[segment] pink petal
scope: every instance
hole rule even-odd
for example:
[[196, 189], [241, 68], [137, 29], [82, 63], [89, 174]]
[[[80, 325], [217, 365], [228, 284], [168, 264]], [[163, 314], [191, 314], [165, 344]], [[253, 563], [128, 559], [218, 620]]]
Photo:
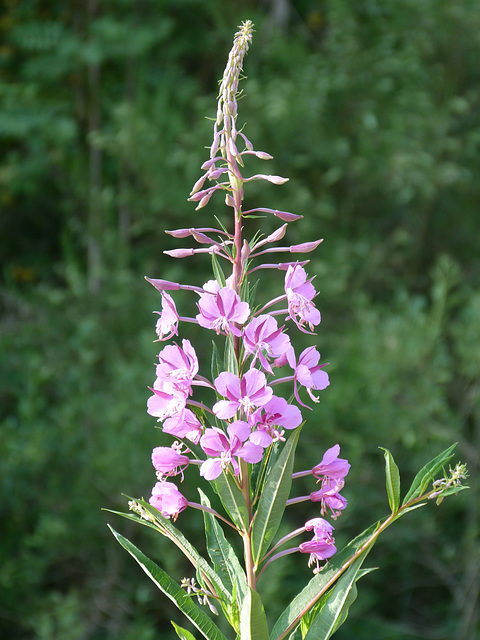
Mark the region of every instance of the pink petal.
[[250, 436], [251, 432], [251, 428], [248, 423], [243, 421], [238, 420], [233, 422], [228, 426], [227, 431], [230, 437], [230, 438], [237, 437], [242, 443]]
[[213, 480], [217, 478], [222, 472], [222, 464], [220, 459], [216, 458], [214, 459], [209, 459], [202, 463], [200, 470], [200, 475], [207, 480]]
[[221, 400], [214, 405], [212, 409], [216, 416], [221, 419], [227, 420], [233, 417], [236, 413], [239, 407], [239, 403], [237, 402], [225, 400]]
[[264, 451], [263, 447], [252, 442], [246, 442], [242, 447], [237, 453], [237, 456], [243, 458], [247, 462], [254, 464], [260, 462], [263, 456]]

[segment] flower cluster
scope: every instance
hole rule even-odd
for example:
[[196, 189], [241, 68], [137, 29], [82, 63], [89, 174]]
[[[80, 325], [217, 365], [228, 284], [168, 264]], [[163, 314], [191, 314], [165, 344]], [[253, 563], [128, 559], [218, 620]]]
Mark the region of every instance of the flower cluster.
[[[266, 462], [273, 448], [277, 450], [286, 440], [285, 432], [299, 428], [303, 421], [302, 409], [311, 409], [309, 402], [319, 402], [317, 394], [330, 384], [316, 346], [310, 346], [297, 355], [287, 327], [312, 335], [322, 319], [314, 301], [318, 293], [305, 269], [307, 261], [263, 263], [262, 257], [276, 252], [307, 253], [317, 248], [321, 240], [283, 247], [274, 245], [285, 236], [288, 223], [302, 216], [263, 207], [243, 211], [244, 184], [254, 180], [265, 180], [274, 184], [283, 184], [287, 179], [267, 174], [244, 175], [244, 160], [249, 154], [266, 161], [272, 156], [255, 149], [237, 124], [238, 79], [251, 38], [251, 23], [245, 23], [237, 35], [221, 85], [210, 158], [202, 165], [204, 173], [194, 186], [190, 198], [201, 210], [216, 192], [223, 192], [226, 204], [232, 209], [233, 225], [231, 232], [223, 228], [202, 227], [167, 231], [173, 238], [191, 238], [201, 247], [168, 250], [167, 254], [175, 258], [183, 258], [201, 253], [211, 254], [215, 278], [199, 286], [146, 278], [161, 294], [161, 308], [155, 329], [159, 342], [178, 337], [179, 322], [195, 323], [225, 341], [223, 371], [217, 358], [217, 375], [208, 378], [201, 374], [196, 352], [189, 340], [167, 345], [159, 352], [156, 375], [147, 404], [147, 412], [161, 423], [163, 431], [177, 439], [171, 447], [155, 447], [151, 458], [158, 478], [149, 501], [164, 517], [176, 519], [187, 506], [199, 506], [184, 497], [172, 479], [182, 475], [189, 465], [198, 465], [200, 477], [213, 482], [226, 473], [242, 493], [253, 518], [254, 504], [250, 482], [252, 465], [262, 465], [262, 473], [266, 473]], [[321, 462], [311, 470], [293, 476], [313, 474], [322, 485], [308, 497], [294, 498], [289, 503], [306, 499], [320, 503], [320, 515], [325, 516], [329, 510], [334, 519], [347, 505], [340, 493], [350, 465], [338, 457], [340, 446], [336, 445], [326, 452]], [[314, 538], [294, 549], [310, 555], [310, 564], [325, 560], [335, 553], [332, 525], [321, 517], [310, 519], [300, 531], [313, 531]], [[275, 269], [283, 273], [283, 286], [271, 300], [256, 307], [248, 278], [259, 269]], [[254, 213], [271, 214], [285, 223], [267, 237], [256, 236], [248, 242], [243, 236], [243, 220]], [[195, 296], [198, 312], [194, 318], [180, 316], [171, 293], [180, 290], [188, 291]], [[211, 395], [211, 402], [193, 399], [195, 386], [207, 388], [202, 397]], [[288, 400], [276, 393], [276, 385], [289, 383]], [[227, 277], [221, 265], [222, 261], [232, 270]]]

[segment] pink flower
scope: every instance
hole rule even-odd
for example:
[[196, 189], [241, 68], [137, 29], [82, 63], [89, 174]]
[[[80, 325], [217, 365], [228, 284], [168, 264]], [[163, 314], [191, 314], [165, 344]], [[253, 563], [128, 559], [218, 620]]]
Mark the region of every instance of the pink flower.
[[198, 360], [194, 349], [189, 340], [183, 339], [181, 348], [177, 345], [168, 345], [158, 354], [159, 362], [156, 369], [157, 380], [161, 381], [165, 391], [170, 387], [173, 393], [177, 391], [185, 391], [189, 396], [191, 393], [191, 384], [193, 379], [198, 372]]
[[239, 466], [236, 458], [241, 458], [250, 463], [255, 463], [261, 461], [263, 454], [263, 448], [250, 442], [243, 443], [249, 438], [251, 431], [250, 427], [247, 422], [239, 421], [234, 421], [227, 427], [227, 434], [220, 429], [215, 427], [206, 429], [205, 433], [200, 439], [200, 445], [206, 454], [213, 457], [208, 459], [201, 465], [200, 474], [207, 480], [212, 480], [216, 478], [226, 469], [232, 467], [235, 475], [239, 475]]
[[347, 502], [339, 492], [344, 487], [344, 477], [349, 473], [350, 465], [346, 459], [337, 458], [341, 447], [337, 444], [326, 451], [321, 462], [312, 469], [312, 474], [321, 481], [321, 489], [311, 494], [310, 498], [312, 501], [321, 503], [321, 514], [324, 515], [329, 508], [335, 520], [340, 514], [342, 510], [346, 508]]
[[288, 363], [294, 371], [294, 392], [296, 400], [303, 406], [308, 406], [302, 403], [298, 395], [297, 386], [297, 382], [306, 388], [310, 397], [314, 402], [318, 402], [318, 398], [312, 394], [312, 390], [324, 390], [329, 384], [328, 374], [323, 369], [324, 365], [318, 365], [320, 354], [313, 345], [305, 349], [301, 354], [297, 363], [295, 359], [295, 354], [292, 346], [286, 353]]
[[227, 286], [213, 293], [205, 293], [200, 296], [200, 300], [197, 304], [200, 312], [196, 317], [199, 325], [205, 328], [214, 329], [218, 335], [221, 333], [227, 335], [231, 333], [238, 337], [242, 334], [236, 324], [243, 325], [250, 315], [250, 309], [248, 303], [242, 302], [239, 296], [234, 290]]
[[350, 465], [346, 459], [338, 458], [338, 455], [340, 451], [340, 446], [337, 444], [325, 452], [321, 462], [312, 469], [313, 475], [319, 479], [323, 479], [327, 478], [331, 481], [337, 481], [339, 485], [341, 483], [339, 490], [343, 487], [343, 478], [347, 475], [350, 468]]
[[152, 494], [148, 502], [159, 511], [164, 517], [168, 518], [173, 517], [174, 521], [178, 517], [179, 513], [185, 509], [188, 505], [188, 501], [186, 499], [179, 491], [175, 484], [167, 481], [161, 481], [156, 483], [152, 490]]
[[314, 539], [318, 541], [327, 537], [330, 536], [334, 528], [332, 525], [322, 518], [315, 518], [308, 520], [305, 524], [305, 531], [314, 531]]
[[245, 358], [249, 354], [254, 354], [254, 358], [251, 366], [255, 364], [257, 357], [259, 358], [261, 365], [266, 372], [273, 373], [267, 358], [278, 358], [284, 355], [290, 346], [290, 338], [278, 328], [277, 322], [272, 316], [266, 315], [261, 315], [252, 320], [244, 329], [243, 336], [243, 342], [245, 350]]
[[267, 386], [266, 378], [263, 372], [253, 368], [246, 372], [242, 378], [228, 372], [222, 372], [215, 380], [215, 387], [219, 394], [228, 399], [216, 403], [213, 407], [213, 411], [218, 418], [226, 420], [233, 417], [240, 408], [247, 415], [255, 408], [265, 405], [272, 397], [273, 393], [272, 389]]
[[191, 386], [193, 379], [198, 372], [198, 360], [194, 349], [188, 340], [182, 340], [182, 349], [177, 345], [167, 345], [159, 354], [159, 363], [156, 367], [157, 376], [152, 389], [154, 395], [147, 400], [147, 412], [161, 420], [172, 416], [182, 411], [185, 407], [187, 398], [192, 392]]
[[319, 561], [324, 560], [332, 556], [336, 553], [336, 549], [332, 532], [334, 529], [330, 524], [321, 518], [314, 518], [306, 523], [305, 527], [306, 531], [314, 529], [314, 536], [312, 540], [299, 545], [299, 550], [303, 553], [310, 553], [308, 565], [316, 564], [314, 571], [315, 574], [320, 570]]
[[263, 406], [253, 412], [248, 419], [250, 425], [256, 426], [256, 430], [251, 434], [250, 441], [267, 448], [273, 442], [282, 439], [283, 431], [279, 431], [278, 427], [282, 427], [286, 429], [293, 429], [297, 427], [301, 424], [302, 418], [301, 412], [296, 406], [288, 404], [286, 400], [280, 397], [272, 396], [272, 398]]
[[312, 493], [308, 496], [302, 496], [298, 498], [289, 499], [286, 504], [292, 504], [310, 499], [312, 502], [321, 502], [321, 515], [325, 515], [329, 508], [333, 519], [336, 519], [347, 506], [347, 500], [338, 492], [344, 487], [344, 478], [348, 473], [350, 465], [346, 459], [337, 458], [340, 451], [339, 445], [335, 445], [326, 451], [321, 462], [312, 469], [307, 471], [295, 472], [291, 478], [298, 478], [312, 474], [321, 480], [321, 489]]
[[180, 453], [172, 447], [155, 447], [152, 452], [152, 463], [158, 474], [161, 480], [162, 479], [167, 476], [174, 476], [181, 472], [188, 466], [190, 461], [188, 457]]
[[321, 515], [325, 515], [330, 508], [332, 518], [335, 519], [341, 515], [341, 511], [345, 509], [347, 505], [347, 501], [338, 491], [338, 485], [336, 482], [329, 486], [329, 483], [324, 483], [319, 491], [310, 494], [310, 499], [314, 502], [321, 502]]
[[309, 567], [314, 560], [323, 560], [332, 556], [336, 553], [336, 548], [333, 541], [324, 540], [316, 540], [315, 538], [308, 542], [302, 543], [299, 546], [301, 553], [310, 553], [312, 556], [309, 562]]
[[155, 394], [150, 396], [147, 402], [147, 412], [151, 415], [158, 418], [159, 421], [175, 415], [182, 411], [185, 407], [188, 395], [187, 391], [179, 390], [172, 386], [167, 384], [164, 380], [157, 378], [151, 391]]
[[178, 335], [178, 325], [179, 317], [173, 299], [169, 294], [162, 292], [162, 312], [154, 312], [159, 314], [159, 317], [157, 321], [155, 330], [158, 336], [158, 339], [162, 341], [170, 339], [174, 335]]
[[313, 332], [313, 327], [319, 324], [321, 320], [320, 312], [316, 308], [312, 300], [316, 295], [316, 291], [311, 283], [311, 279], [307, 281], [307, 276], [305, 270], [299, 264], [288, 268], [285, 278], [285, 291], [287, 298], [289, 315], [286, 317], [293, 320], [297, 325], [299, 329], [306, 332], [303, 327], [306, 323]]
[[190, 409], [184, 408], [164, 421], [163, 426], [163, 430], [164, 432], [179, 438], [185, 438], [196, 444], [198, 443], [202, 432], [202, 426], [200, 422], [193, 412]]

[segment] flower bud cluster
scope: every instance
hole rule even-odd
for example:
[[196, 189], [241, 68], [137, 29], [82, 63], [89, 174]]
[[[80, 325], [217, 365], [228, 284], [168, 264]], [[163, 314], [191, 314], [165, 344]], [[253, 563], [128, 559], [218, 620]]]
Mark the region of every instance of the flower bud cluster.
[[196, 582], [194, 578], [183, 578], [180, 584], [181, 588], [185, 589], [187, 594], [196, 596], [199, 604], [206, 605], [209, 607], [210, 611], [216, 615], [218, 615], [218, 611], [214, 606], [208, 599], [213, 595], [209, 593], [204, 589], [196, 586]]
[[437, 506], [441, 503], [446, 492], [450, 490], [452, 491], [459, 490], [462, 486], [462, 480], [466, 480], [468, 476], [466, 463], [457, 463], [454, 468], [449, 467], [449, 476], [433, 481], [433, 487], [434, 491], [429, 496], [430, 499], [436, 498]]

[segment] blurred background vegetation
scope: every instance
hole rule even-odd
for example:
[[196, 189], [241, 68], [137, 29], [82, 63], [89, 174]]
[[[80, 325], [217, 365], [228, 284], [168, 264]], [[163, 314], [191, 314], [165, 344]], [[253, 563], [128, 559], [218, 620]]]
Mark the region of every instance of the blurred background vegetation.
[[[305, 427], [296, 469], [317, 463], [325, 449], [338, 442], [352, 464], [345, 492], [350, 507], [337, 523], [337, 542], [341, 545], [387, 511], [381, 445], [393, 451], [406, 486], [422, 464], [455, 441], [458, 457], [469, 464], [471, 491], [412, 513], [379, 542], [369, 561], [381, 569], [361, 580], [359, 598], [338, 640], [473, 640], [478, 637], [479, 549], [478, 477], [480, 436], [480, 263], [477, 255], [480, 232], [480, 9], [477, 0], [153, 0], [5, 0], [0, 20], [0, 207], [1, 305], [0, 408], [0, 637], [6, 640], [147, 640], [171, 637], [169, 620], [178, 615], [109, 534], [107, 520], [180, 579], [190, 571], [169, 545], [100, 508], [125, 509], [123, 494], [147, 497], [155, 478], [149, 461], [151, 448], [167, 441], [144, 411], [156, 353], [153, 309], [159, 309], [159, 294], [144, 282], [143, 275], [200, 284], [209, 276], [209, 258], [174, 261], [161, 252], [181, 245], [164, 234], [164, 229], [212, 225], [214, 214], [225, 216], [219, 199], [198, 213], [186, 199], [207, 155], [217, 88], [237, 24], [250, 17], [257, 29], [246, 64], [239, 121], [256, 147], [274, 154], [267, 171], [292, 178], [284, 187], [250, 186], [246, 205], [267, 206], [305, 215], [288, 229], [290, 243], [325, 237], [307, 269], [316, 279], [323, 320], [316, 339], [333, 381]], [[259, 588], [274, 616], [311, 575], [290, 557], [281, 561]], [[202, 546], [203, 522], [188, 511], [178, 522]], [[292, 507], [285, 532], [315, 513]], [[210, 345], [200, 346], [194, 326], [183, 331], [207, 360]], [[264, 295], [281, 285], [275, 275], [261, 278]], [[195, 496], [195, 473], [187, 476], [184, 493]], [[265, 218], [261, 228], [271, 232], [276, 222]]]

